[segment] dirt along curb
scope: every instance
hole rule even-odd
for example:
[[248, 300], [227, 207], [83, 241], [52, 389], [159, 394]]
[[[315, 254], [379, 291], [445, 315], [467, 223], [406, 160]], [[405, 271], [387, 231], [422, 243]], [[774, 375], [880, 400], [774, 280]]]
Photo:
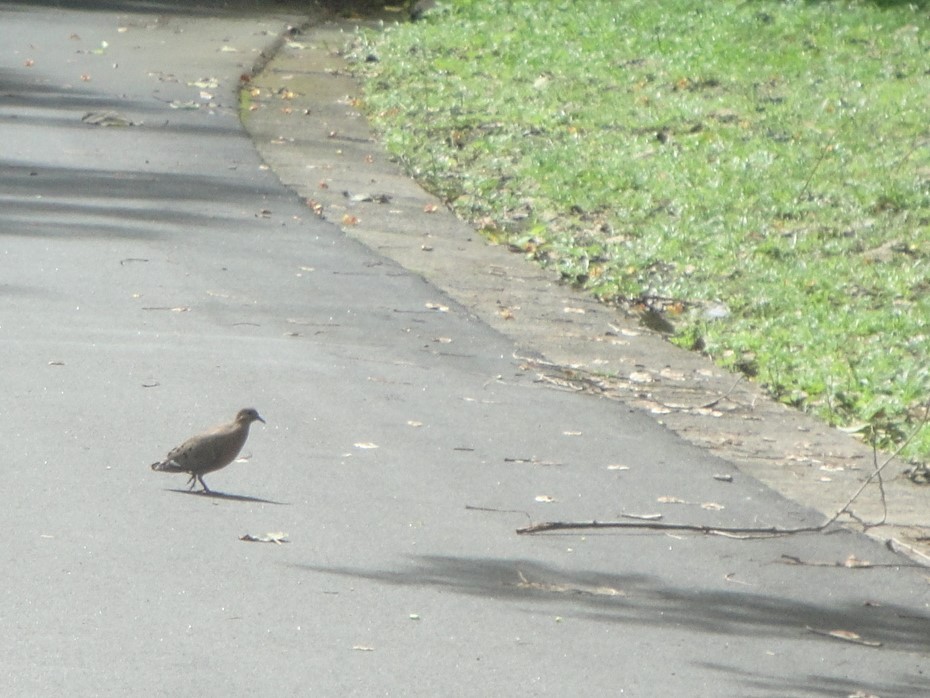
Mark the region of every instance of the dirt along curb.
[[[706, 448], [786, 496], [831, 516], [843, 507], [876, 468], [871, 448], [850, 436], [768, 398], [758, 386], [717, 367], [702, 356], [676, 348], [631, 317], [559, 283], [555, 276], [502, 246], [493, 246], [405, 175], [383, 149], [360, 111], [361, 88], [349, 72], [342, 52], [360, 21], [320, 19], [283, 41], [278, 52], [249, 83], [250, 102], [243, 110], [243, 122], [264, 160], [283, 182], [306, 200], [309, 215], [319, 215], [341, 227], [345, 233], [423, 277], [516, 343], [520, 366], [555, 389], [583, 391], [646, 411], [682, 438]], [[868, 528], [868, 533], [913, 558], [930, 565], [930, 488], [914, 486], [902, 473], [905, 464], [892, 461], [883, 471], [883, 492], [875, 482], [867, 486], [839, 521], [861, 528], [861, 522], [880, 522], [887, 506], [887, 523]], [[879, 453], [879, 464], [889, 457]]]

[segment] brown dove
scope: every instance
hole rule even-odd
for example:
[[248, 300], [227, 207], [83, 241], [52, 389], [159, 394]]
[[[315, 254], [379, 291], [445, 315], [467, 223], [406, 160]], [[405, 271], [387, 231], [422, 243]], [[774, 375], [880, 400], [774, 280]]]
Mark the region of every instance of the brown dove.
[[251, 423], [257, 421], [266, 422], [253, 407], [239, 410], [232, 422], [224, 424], [202, 434], [191, 437], [182, 444], [169, 452], [164, 460], [151, 465], [152, 470], [175, 473], [187, 473], [191, 476], [187, 483], [192, 491], [198, 481], [206, 494], [210, 492], [203, 479], [203, 475], [223, 468], [234, 460], [247, 440]]

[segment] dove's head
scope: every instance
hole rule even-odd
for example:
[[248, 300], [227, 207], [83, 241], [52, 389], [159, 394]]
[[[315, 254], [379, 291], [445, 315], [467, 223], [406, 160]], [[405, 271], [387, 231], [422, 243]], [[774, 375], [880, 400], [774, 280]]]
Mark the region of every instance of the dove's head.
[[265, 424], [265, 421], [254, 408], [244, 408], [239, 411], [236, 416], [236, 422], [250, 424], [255, 421], [260, 421]]

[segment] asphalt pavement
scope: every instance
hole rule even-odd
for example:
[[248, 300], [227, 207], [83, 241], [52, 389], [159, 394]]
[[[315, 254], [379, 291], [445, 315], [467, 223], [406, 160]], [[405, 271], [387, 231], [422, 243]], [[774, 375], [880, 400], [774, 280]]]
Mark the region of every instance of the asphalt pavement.
[[[308, 18], [283, 6], [115, 3], [0, 4], [0, 333], [5, 457], [0, 695], [641, 696], [919, 696], [927, 693], [929, 570], [846, 528], [761, 540], [686, 532], [587, 530], [520, 537], [514, 530], [536, 520], [621, 520], [627, 514], [698, 526], [816, 526], [824, 516], [676, 434], [634, 404], [594, 394], [535, 370], [548, 357], [486, 322], [469, 304], [317, 214], [259, 154], [239, 120], [238, 81], [274, 53], [286, 29]], [[268, 425], [255, 424], [241, 460], [209, 477], [214, 496], [186, 492], [186, 476], [153, 472], [147, 467], [184, 438], [249, 406], [258, 408]], [[277, 139], [319, 190], [313, 154], [338, 142], [338, 126], [312, 141]], [[421, 256], [443, 254], [443, 243], [416, 236]]]

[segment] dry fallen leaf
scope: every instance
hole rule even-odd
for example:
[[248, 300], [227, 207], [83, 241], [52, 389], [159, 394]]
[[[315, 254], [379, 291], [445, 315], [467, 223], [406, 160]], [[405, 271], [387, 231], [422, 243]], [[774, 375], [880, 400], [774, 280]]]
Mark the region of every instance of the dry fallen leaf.
[[288, 543], [290, 541], [287, 540], [288, 534], [284, 532], [272, 532], [264, 535], [258, 535], [246, 534], [240, 537], [240, 541], [251, 542], [258, 542], [280, 544]]
[[187, 85], [191, 87], [197, 87], [203, 89], [215, 89], [219, 87], [219, 80], [214, 77], [208, 77], [197, 80], [188, 82]]
[[844, 562], [842, 566], [849, 568], [868, 568], [872, 567], [872, 563], [866, 560], [862, 560], [851, 554], [847, 558]]
[[359, 224], [359, 218], [353, 215], [349, 214], [344, 214], [342, 218], [342, 224], [348, 226], [353, 226]]
[[440, 312], [446, 312], [449, 310], [448, 306], [432, 302], [425, 303], [425, 307], [431, 310], [436, 310]]
[[535, 497], [535, 502], [546, 503], [552, 503], [556, 501], [555, 498], [548, 495], [540, 495]]
[[91, 125], [104, 127], [117, 126], [131, 126], [135, 125], [131, 120], [114, 111], [103, 111], [99, 112], [88, 112], [84, 114], [81, 120], [84, 123]]
[[611, 596], [626, 596], [626, 593], [624, 591], [611, 587], [596, 587], [591, 593], [596, 595]]
[[685, 500], [672, 496], [660, 496], [656, 501], [660, 503], [685, 504]]
[[813, 633], [827, 636], [853, 643], [873, 647], [880, 647], [883, 643], [876, 641], [872, 641], [864, 640], [859, 634], [852, 631], [841, 629], [837, 629], [828, 631], [820, 630], [807, 626], [808, 630]]
[[667, 367], [662, 369], [659, 373], [662, 378], [669, 380], [682, 381], [686, 379], [685, 375], [682, 371], [674, 370]]

